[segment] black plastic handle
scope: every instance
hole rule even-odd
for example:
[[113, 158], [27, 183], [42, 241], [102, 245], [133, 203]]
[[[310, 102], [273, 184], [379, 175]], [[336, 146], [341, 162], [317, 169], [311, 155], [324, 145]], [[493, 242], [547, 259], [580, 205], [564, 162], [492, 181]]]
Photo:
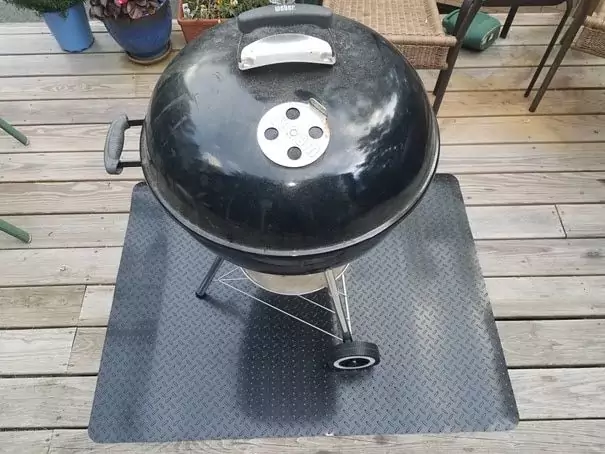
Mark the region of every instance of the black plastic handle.
[[123, 114], [111, 122], [106, 138], [104, 150], [104, 164], [107, 173], [116, 175], [121, 173], [124, 167], [133, 167], [141, 165], [140, 161], [134, 161], [122, 162], [120, 159], [123, 149], [125, 132], [130, 126], [139, 126], [143, 124], [143, 120], [129, 120], [126, 114]]
[[271, 5], [250, 10], [239, 14], [237, 18], [237, 24], [239, 29], [243, 34], [247, 34], [258, 28], [270, 26], [287, 26], [308, 24], [317, 26], [326, 29], [331, 27], [333, 14], [331, 10], [322, 6], [306, 4], [289, 4], [285, 5]]

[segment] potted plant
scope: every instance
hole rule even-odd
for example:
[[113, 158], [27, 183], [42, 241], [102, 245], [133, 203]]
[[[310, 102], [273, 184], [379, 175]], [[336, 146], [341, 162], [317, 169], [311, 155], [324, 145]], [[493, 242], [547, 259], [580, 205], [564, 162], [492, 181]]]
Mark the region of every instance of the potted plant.
[[60, 46], [64, 51], [71, 52], [80, 52], [90, 47], [94, 40], [93, 36], [83, 3], [83, 0], [8, 0], [6, 1], [20, 8], [32, 10], [40, 14]]
[[243, 12], [254, 8], [268, 5], [270, 0], [179, 0], [177, 16], [177, 20], [181, 27], [186, 42], [189, 42], [211, 27], [226, 19], [234, 17]]
[[101, 20], [112, 37], [124, 50], [129, 58], [136, 63], [145, 64], [152, 64], [166, 57], [171, 49], [170, 36], [172, 28], [172, 18], [169, 0], [90, 0], [90, 16]]

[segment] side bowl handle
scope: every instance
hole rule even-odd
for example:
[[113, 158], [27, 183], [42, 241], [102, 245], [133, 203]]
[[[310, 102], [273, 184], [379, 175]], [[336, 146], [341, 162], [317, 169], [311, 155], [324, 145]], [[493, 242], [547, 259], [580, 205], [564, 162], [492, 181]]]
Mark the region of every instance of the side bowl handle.
[[107, 173], [117, 175], [121, 173], [124, 167], [137, 167], [141, 165], [141, 161], [119, 161], [123, 151], [125, 135], [125, 131], [132, 126], [139, 126], [143, 124], [144, 120], [129, 120], [126, 114], [122, 114], [117, 118], [113, 120], [109, 127], [104, 148], [104, 164]]

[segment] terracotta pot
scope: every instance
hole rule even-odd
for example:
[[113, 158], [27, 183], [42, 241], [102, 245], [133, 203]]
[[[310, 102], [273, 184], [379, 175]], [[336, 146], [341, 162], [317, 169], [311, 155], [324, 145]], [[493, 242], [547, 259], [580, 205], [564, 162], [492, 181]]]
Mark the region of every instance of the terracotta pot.
[[178, 2], [177, 21], [181, 27], [182, 32], [187, 43], [191, 41], [203, 33], [208, 29], [220, 23], [225, 19], [184, 19], [182, 7], [183, 0], [179, 0]]

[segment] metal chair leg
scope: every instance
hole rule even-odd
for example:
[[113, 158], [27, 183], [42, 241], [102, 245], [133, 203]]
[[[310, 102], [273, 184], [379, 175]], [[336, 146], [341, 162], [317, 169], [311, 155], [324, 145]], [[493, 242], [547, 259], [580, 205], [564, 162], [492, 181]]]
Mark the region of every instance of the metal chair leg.
[[516, 14], [518, 10], [518, 6], [514, 6], [510, 8], [510, 9], [502, 29], [500, 34], [500, 38], [505, 39], [507, 36]]
[[202, 299], [206, 296], [206, 292], [223, 262], [225, 260], [219, 257], [216, 257], [211, 266], [209, 270], [203, 280], [196, 292], [196, 298]]
[[4, 232], [9, 235], [25, 243], [31, 243], [31, 235], [27, 232], [7, 222], [0, 219], [0, 232]]
[[15, 128], [9, 123], [5, 119], [0, 118], [0, 129], [4, 131], [13, 137], [24, 145], [29, 145], [29, 139], [22, 133]]
[[561, 32], [565, 26], [565, 24], [572, 10], [573, 6], [573, 0], [567, 0], [567, 7], [565, 12], [553, 35], [549, 44], [529, 84], [524, 94], [525, 98], [529, 96], [534, 86], [537, 81], [542, 70], [550, 54], [556, 43]]
[[435, 98], [433, 105], [433, 111], [437, 114], [441, 104], [455, 65], [464, 37], [465, 37], [469, 27], [482, 5], [482, 0], [464, 0], [462, 4], [458, 18], [453, 33], [457, 40], [457, 44], [449, 50], [447, 57], [447, 69], [441, 70], [433, 91]]
[[[472, 0], [464, 0], [461, 6], [458, 14], [458, 18], [452, 32], [453, 36], [457, 37], [464, 18], [467, 17], [469, 11], [472, 4]], [[436, 95], [441, 85], [444, 78], [444, 74], [445, 70], [441, 70], [438, 76], [435, 86], [433, 90], [433, 94]], [[449, 63], [450, 54], [454, 48], [452, 48], [448, 53], [447, 57], [448, 67]], [[458, 41], [456, 45], [460, 44], [461, 45]]]
[[[555, 58], [530, 107], [530, 112], [535, 112], [538, 106], [550, 84], [557, 70], [570, 47], [577, 33], [584, 22], [586, 14], [582, 14], [582, 11], [578, 11], [563, 38], [560, 49]], [[581, 8], [585, 13], [588, 9], [590, 1], [585, 1], [581, 4]]]

